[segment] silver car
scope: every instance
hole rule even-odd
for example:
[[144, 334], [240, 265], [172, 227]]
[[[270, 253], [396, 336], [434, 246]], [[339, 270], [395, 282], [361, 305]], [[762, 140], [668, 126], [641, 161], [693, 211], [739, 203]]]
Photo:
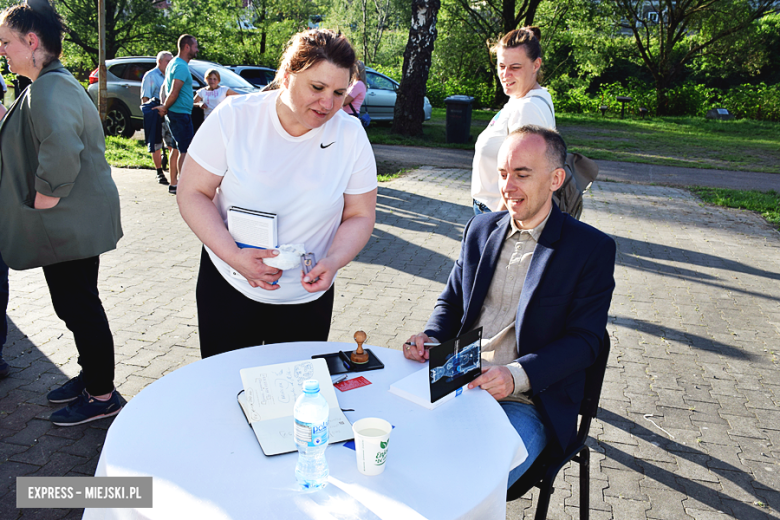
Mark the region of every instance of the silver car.
[[[385, 75], [378, 72], [366, 66], [367, 83], [367, 91], [365, 99], [360, 111], [362, 112], [364, 107], [370, 116], [372, 121], [392, 121], [394, 117], [394, 111], [399, 83]], [[424, 106], [425, 120], [430, 120], [432, 113], [432, 106], [426, 96], [424, 102]]]
[[[140, 107], [141, 81], [145, 73], [156, 66], [156, 57], [122, 57], [106, 61], [108, 106], [105, 129], [107, 135], [131, 137], [134, 132], [143, 128], [143, 117]], [[205, 72], [211, 68], [216, 68], [219, 72], [221, 80], [220, 84], [242, 94], [260, 91], [235, 73], [217, 63], [199, 60], [190, 60], [189, 67], [193, 80], [193, 98], [195, 91], [206, 86], [204, 78]], [[88, 92], [96, 106], [98, 94], [98, 68], [90, 74]], [[198, 109], [193, 111], [193, 122], [202, 121], [202, 111]]]

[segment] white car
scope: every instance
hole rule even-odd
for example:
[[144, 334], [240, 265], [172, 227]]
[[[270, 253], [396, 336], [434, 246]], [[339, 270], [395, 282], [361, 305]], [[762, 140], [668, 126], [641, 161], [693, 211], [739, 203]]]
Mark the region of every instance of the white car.
[[[361, 112], [365, 109], [370, 116], [372, 121], [392, 121], [394, 117], [394, 111], [399, 83], [385, 75], [378, 72], [366, 66], [367, 83], [367, 93], [363, 104], [361, 108]], [[424, 106], [425, 120], [430, 120], [432, 113], [432, 106], [426, 96], [424, 102]]]

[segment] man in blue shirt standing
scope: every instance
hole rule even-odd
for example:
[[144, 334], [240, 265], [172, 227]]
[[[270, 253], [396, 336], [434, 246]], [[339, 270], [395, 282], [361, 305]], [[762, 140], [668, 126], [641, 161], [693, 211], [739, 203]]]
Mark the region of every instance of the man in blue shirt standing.
[[162, 50], [157, 56], [157, 66], [146, 73], [143, 77], [141, 85], [141, 107], [144, 118], [144, 128], [145, 138], [149, 151], [152, 155], [157, 174], [158, 182], [163, 185], [169, 184], [163, 172], [162, 159], [162, 119], [159, 113], [153, 110], [153, 106], [159, 106], [159, 91], [165, 80], [165, 72], [168, 64], [173, 58], [172, 53]]
[[[181, 170], [188, 148], [194, 136], [194, 129], [191, 116], [193, 105], [192, 77], [188, 65], [189, 61], [197, 56], [198, 44], [195, 37], [185, 33], [178, 38], [178, 54], [168, 65], [166, 70], [165, 87], [168, 95], [163, 105], [155, 108], [161, 115], [166, 116], [176, 147], [179, 152], [178, 165], [178, 172]], [[177, 185], [172, 185], [168, 188], [170, 193], [176, 193]]]

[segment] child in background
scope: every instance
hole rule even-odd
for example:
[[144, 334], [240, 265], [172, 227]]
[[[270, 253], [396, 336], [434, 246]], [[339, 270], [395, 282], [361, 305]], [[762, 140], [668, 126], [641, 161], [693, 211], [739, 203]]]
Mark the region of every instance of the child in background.
[[227, 96], [238, 95], [238, 93], [225, 86], [220, 86], [221, 77], [217, 70], [212, 68], [206, 72], [205, 80], [208, 86], [198, 90], [194, 98], [194, 105], [204, 109], [204, 119], [208, 117], [211, 113]]

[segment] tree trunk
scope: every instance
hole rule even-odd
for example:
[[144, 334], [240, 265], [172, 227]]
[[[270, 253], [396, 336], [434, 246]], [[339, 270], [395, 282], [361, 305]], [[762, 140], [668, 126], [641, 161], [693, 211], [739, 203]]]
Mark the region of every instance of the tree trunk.
[[516, 28], [515, 15], [515, 0], [504, 0], [502, 4], [502, 20], [503, 30], [502, 35], [508, 33]]
[[431, 62], [431, 58], [437, 34], [436, 24], [438, 11], [441, 5], [440, 0], [412, 0], [412, 18], [408, 42], [404, 53], [403, 76], [397, 94], [397, 99], [395, 105], [392, 133], [410, 136], [418, 136], [422, 134], [422, 124], [424, 120], [424, 98]]
[[668, 92], [667, 88], [662, 80], [658, 80], [656, 83], [656, 98], [657, 102], [656, 115], [661, 116], [668, 115], [669, 111]]
[[261, 31], [260, 54], [265, 57], [266, 50], [267, 28], [266, 17], [266, 13], [267, 9], [266, 0], [262, 0], [261, 5], [261, 11], [259, 21], [260, 21]]

